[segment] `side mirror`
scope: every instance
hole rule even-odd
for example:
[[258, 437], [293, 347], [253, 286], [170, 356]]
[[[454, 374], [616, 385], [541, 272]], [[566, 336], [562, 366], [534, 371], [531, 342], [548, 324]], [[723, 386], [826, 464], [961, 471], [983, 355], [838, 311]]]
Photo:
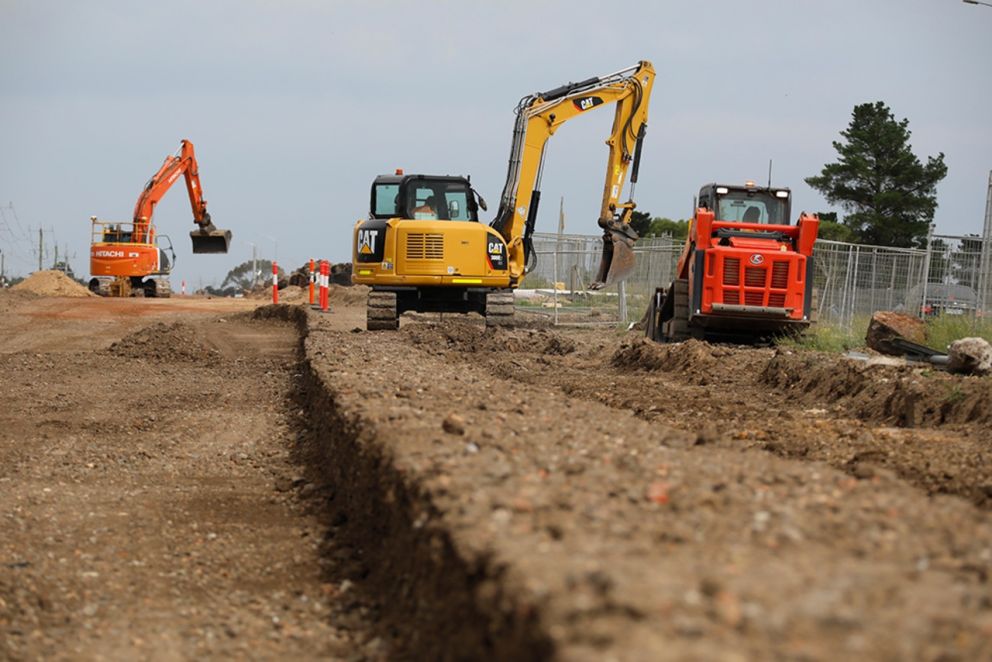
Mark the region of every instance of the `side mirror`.
[[448, 202], [448, 214], [449, 218], [457, 218], [460, 214], [460, 206], [457, 200], [452, 200]]
[[[477, 204], [477, 207], [482, 209], [483, 211], [487, 211], [487, 205], [485, 201], [477, 191], [473, 188], [471, 192], [475, 199]], [[470, 205], [471, 207], [471, 200]]]

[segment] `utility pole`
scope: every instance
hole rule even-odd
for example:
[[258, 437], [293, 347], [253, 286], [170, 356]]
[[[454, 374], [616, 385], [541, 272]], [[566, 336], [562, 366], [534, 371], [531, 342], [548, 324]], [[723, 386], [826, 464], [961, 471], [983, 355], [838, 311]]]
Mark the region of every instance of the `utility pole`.
[[39, 236], [38, 259], [38, 269], [39, 271], [43, 270], [43, 228], [39, 227]]
[[253, 290], [256, 284], [256, 280], [258, 272], [257, 269], [257, 247], [253, 242], [252, 247], [252, 271], [251, 286]]
[[58, 259], [59, 255], [58, 252], [58, 248], [57, 241], [54, 246], [54, 256], [53, 269], [57, 268], [58, 264]]

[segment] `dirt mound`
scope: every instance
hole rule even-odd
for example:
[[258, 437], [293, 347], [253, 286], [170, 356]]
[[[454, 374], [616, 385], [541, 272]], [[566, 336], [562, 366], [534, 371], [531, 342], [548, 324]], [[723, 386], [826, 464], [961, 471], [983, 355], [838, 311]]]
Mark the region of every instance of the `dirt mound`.
[[576, 344], [573, 340], [559, 333], [543, 329], [489, 328], [460, 319], [455, 319], [438, 323], [432, 322], [420, 322], [404, 325], [401, 331], [417, 346], [437, 349], [437, 351], [452, 350], [464, 352], [503, 352], [515, 354], [531, 354], [564, 356], [575, 352]]
[[291, 285], [279, 290], [279, 303], [292, 303], [309, 302], [309, 294], [308, 289], [292, 285]]
[[950, 375], [927, 367], [870, 365], [830, 354], [779, 352], [768, 363], [760, 377], [764, 383], [793, 392], [805, 402], [840, 404], [859, 419], [882, 421], [908, 427], [954, 423], [992, 423], [992, 379]]
[[690, 376], [702, 377], [713, 370], [720, 361], [732, 353], [731, 349], [695, 340], [672, 344], [662, 344], [642, 338], [623, 345], [615, 353], [612, 359], [613, 367], [650, 371], [678, 372]]
[[220, 351], [204, 343], [201, 334], [185, 323], [175, 322], [171, 323], [157, 323], [131, 334], [112, 344], [108, 351], [115, 356], [130, 358], [139, 358], [165, 362], [192, 362], [214, 364], [220, 359]]
[[62, 271], [47, 270], [38, 271], [10, 289], [17, 291], [26, 291], [42, 296], [67, 297], [91, 297], [96, 296], [85, 287], [69, 278]]

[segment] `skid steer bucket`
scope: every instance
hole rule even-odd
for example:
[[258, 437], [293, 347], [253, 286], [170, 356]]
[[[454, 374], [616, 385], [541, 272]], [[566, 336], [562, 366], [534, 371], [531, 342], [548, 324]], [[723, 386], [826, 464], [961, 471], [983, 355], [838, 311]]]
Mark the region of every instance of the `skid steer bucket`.
[[192, 230], [190, 234], [194, 254], [227, 253], [232, 235], [231, 230], [223, 230], [214, 228], [209, 230]]
[[630, 227], [625, 225], [617, 228], [609, 228], [604, 232], [603, 241], [603, 252], [595, 282], [590, 285], [590, 289], [600, 289], [625, 279], [632, 273], [636, 263], [633, 248], [637, 235]]

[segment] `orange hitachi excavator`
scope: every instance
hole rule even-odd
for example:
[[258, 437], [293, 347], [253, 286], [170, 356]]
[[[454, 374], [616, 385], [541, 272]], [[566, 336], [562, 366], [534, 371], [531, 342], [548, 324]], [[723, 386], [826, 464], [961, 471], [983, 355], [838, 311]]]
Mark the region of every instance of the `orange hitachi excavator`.
[[152, 219], [154, 208], [179, 177], [184, 175], [197, 229], [190, 232], [194, 254], [227, 253], [231, 238], [231, 231], [217, 229], [212, 223], [203, 197], [193, 145], [189, 140], [182, 140], [179, 150], [168, 158], [147, 183], [135, 206], [132, 222], [110, 222], [91, 217], [92, 230], [89, 289], [99, 294], [113, 296], [128, 296], [167, 297], [172, 292], [167, 278], [175, 258], [171, 242], [167, 236], [157, 234]]

